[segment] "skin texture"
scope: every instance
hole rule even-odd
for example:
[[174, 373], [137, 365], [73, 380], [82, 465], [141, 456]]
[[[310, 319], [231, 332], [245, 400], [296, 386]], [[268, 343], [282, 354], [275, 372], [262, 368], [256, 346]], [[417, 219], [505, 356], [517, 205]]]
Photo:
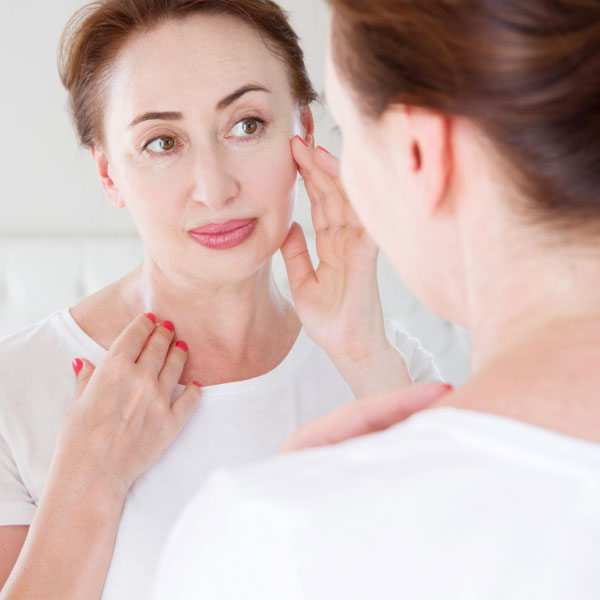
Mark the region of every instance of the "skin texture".
[[469, 121], [401, 105], [390, 106], [376, 121], [363, 115], [355, 93], [338, 72], [329, 47], [326, 64], [328, 103], [344, 137], [341, 164], [341, 181], [356, 212], [370, 234], [390, 258], [401, 277], [435, 312], [464, 324], [471, 332], [473, 380], [437, 403], [499, 414], [593, 441], [600, 441], [600, 408], [597, 399], [600, 377], [597, 363], [600, 352], [600, 243], [586, 231], [558, 232], [542, 221], [534, 225], [519, 220], [516, 209], [525, 199], [519, 197], [492, 144]]

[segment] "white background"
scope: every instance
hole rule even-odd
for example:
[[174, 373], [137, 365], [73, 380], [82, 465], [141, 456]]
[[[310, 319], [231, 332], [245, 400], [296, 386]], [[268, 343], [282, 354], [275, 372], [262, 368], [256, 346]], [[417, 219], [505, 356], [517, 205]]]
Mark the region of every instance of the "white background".
[[[0, 178], [2, 193], [0, 209], [0, 335], [29, 320], [39, 318], [49, 311], [61, 308], [122, 273], [123, 269], [139, 258], [139, 250], [119, 261], [120, 252], [135, 231], [126, 211], [116, 209], [106, 203], [88, 153], [79, 147], [66, 108], [66, 94], [61, 86], [56, 67], [57, 44], [64, 25], [73, 11], [84, 3], [78, 0], [0, 0], [0, 72], [2, 76], [0, 100], [1, 137], [0, 150]], [[458, 328], [435, 317], [414, 299], [392, 272], [386, 260], [381, 260], [381, 281], [385, 314], [398, 320], [435, 355], [446, 377], [457, 384], [467, 377], [468, 352], [465, 336]], [[328, 14], [323, 0], [282, 0], [281, 4], [291, 13], [291, 21], [301, 38], [313, 84], [319, 93], [323, 91], [323, 57]], [[325, 108], [317, 105], [314, 109], [317, 126], [317, 142], [338, 154], [339, 142]], [[301, 192], [297, 217], [306, 229], [310, 228], [308, 200]], [[86, 270], [91, 255], [106, 263]], [[101, 246], [90, 248], [88, 242], [94, 241]]]

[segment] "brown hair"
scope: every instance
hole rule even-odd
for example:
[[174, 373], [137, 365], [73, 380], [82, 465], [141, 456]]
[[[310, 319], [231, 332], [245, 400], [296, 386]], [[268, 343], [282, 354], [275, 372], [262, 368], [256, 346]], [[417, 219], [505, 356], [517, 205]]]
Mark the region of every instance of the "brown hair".
[[298, 38], [288, 21], [285, 12], [271, 0], [100, 0], [84, 6], [71, 17], [63, 33], [59, 48], [59, 72], [63, 84], [69, 93], [69, 102], [72, 115], [81, 143], [87, 147], [102, 141], [102, 105], [101, 100], [111, 73], [111, 68], [116, 56], [132, 33], [148, 30], [167, 20], [178, 19], [197, 13], [220, 14], [233, 16], [243, 21], [261, 34], [268, 48], [285, 63], [290, 75], [292, 91], [301, 106], [310, 104], [317, 96], [309, 80]]
[[349, 84], [362, 110], [370, 117], [377, 118], [393, 103], [423, 107], [447, 114], [468, 117], [491, 140], [530, 202], [527, 208], [562, 225], [577, 224], [590, 217], [597, 225], [600, 215], [600, 3], [596, 0], [437, 0], [328, 0], [333, 9], [332, 35], [334, 60], [338, 71]]

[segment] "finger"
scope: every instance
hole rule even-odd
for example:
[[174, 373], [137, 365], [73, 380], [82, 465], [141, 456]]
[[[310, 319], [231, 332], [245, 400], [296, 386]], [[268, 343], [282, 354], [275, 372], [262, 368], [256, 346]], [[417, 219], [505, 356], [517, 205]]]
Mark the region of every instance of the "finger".
[[312, 163], [302, 171], [307, 171], [309, 181], [321, 198], [324, 213], [330, 227], [343, 226], [347, 224], [344, 212], [345, 206], [348, 202], [339, 178], [339, 172], [338, 159], [327, 153], [328, 152], [320, 147], [314, 151], [312, 158]]
[[340, 160], [334, 156], [321, 146], [318, 146], [314, 153], [313, 159], [317, 167], [324, 171], [335, 180], [339, 180], [340, 176]]
[[356, 437], [383, 430], [406, 419], [415, 413], [428, 407], [451, 390], [451, 386], [436, 383], [414, 386], [373, 398], [363, 400], [341, 407], [319, 419], [301, 427], [288, 439], [280, 452], [289, 452], [308, 448], [335, 444]]
[[159, 375], [159, 383], [165, 394], [169, 399], [173, 390], [180, 380], [186, 362], [188, 357], [188, 348], [186, 343], [182, 341], [178, 341], [170, 347]]
[[299, 169], [307, 168], [312, 162], [312, 148], [307, 145], [299, 136], [295, 136], [291, 142], [292, 154], [294, 159], [297, 164]]
[[[337, 159], [330, 155], [322, 160], [328, 166], [328, 170], [321, 169], [316, 161], [318, 155], [328, 155], [323, 149], [313, 150], [305, 146], [298, 138], [292, 142], [293, 153], [303, 179], [310, 200], [313, 213], [313, 221], [316, 231], [328, 227], [342, 226], [346, 224], [344, 213], [344, 206], [345, 196], [340, 191], [329, 171], [337, 172], [333, 165]], [[323, 216], [326, 222], [323, 222]]]
[[340, 163], [339, 159], [332, 155], [324, 148], [319, 146], [314, 154], [314, 161], [317, 166], [331, 177], [342, 199], [344, 212], [344, 218], [347, 223], [352, 226], [358, 226], [363, 227], [355, 212], [351, 204], [341, 180], [340, 169]]
[[301, 227], [298, 223], [294, 222], [286, 239], [281, 249], [287, 273], [291, 291], [293, 295], [301, 287], [308, 281], [315, 278], [315, 272], [308, 249], [304, 233]]
[[171, 405], [171, 412], [173, 416], [175, 429], [177, 433], [180, 431], [187, 422], [196, 408], [201, 396], [201, 390], [198, 382], [194, 382], [193, 384], [188, 385], [182, 393]]
[[147, 342], [137, 361], [137, 364], [158, 375], [164, 365], [166, 356], [174, 336], [174, 325], [169, 321], [165, 321], [156, 327]]
[[146, 313], [138, 316], [126, 327], [113, 343], [108, 351], [107, 358], [117, 355], [122, 354], [134, 361], [138, 359], [149, 337], [154, 332], [156, 318], [150, 313]]
[[[328, 228], [329, 224], [325, 215], [322, 201], [320, 195], [311, 183], [309, 179], [304, 179], [303, 177], [304, 186], [311, 205], [311, 217], [315, 233]], [[301, 175], [305, 172], [301, 171]]]
[[312, 185], [310, 181], [309, 170], [312, 164], [312, 156], [313, 150], [307, 146], [303, 140], [297, 135], [292, 141], [292, 152], [305, 187], [311, 206], [311, 215], [315, 231], [326, 229], [328, 225], [323, 210], [321, 199]]
[[86, 388], [91, 377], [95, 370], [95, 366], [86, 359], [77, 358], [73, 360], [72, 366], [77, 380], [73, 399], [78, 399], [82, 395]]

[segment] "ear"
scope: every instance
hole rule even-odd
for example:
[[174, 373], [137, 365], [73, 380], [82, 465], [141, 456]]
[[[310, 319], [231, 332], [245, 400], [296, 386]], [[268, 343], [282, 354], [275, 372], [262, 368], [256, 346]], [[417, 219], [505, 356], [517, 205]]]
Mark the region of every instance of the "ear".
[[419, 188], [422, 192], [422, 199], [429, 214], [433, 215], [445, 205], [445, 201], [448, 197], [447, 193], [453, 165], [453, 156], [451, 138], [452, 121], [450, 117], [441, 114], [430, 110], [412, 107], [407, 109], [407, 120], [411, 142], [411, 154], [412, 170], [420, 181]]
[[439, 210], [444, 203], [452, 169], [451, 130], [451, 119], [433, 111], [401, 105], [393, 105], [386, 110], [376, 123], [377, 143], [384, 148], [394, 170], [407, 191], [430, 216]]
[[302, 136], [306, 142], [309, 146], [314, 145], [314, 130], [315, 130], [313, 114], [309, 106], [306, 106], [301, 109], [300, 114], [300, 120], [304, 135]]
[[119, 193], [117, 186], [111, 175], [111, 170], [107, 155], [102, 148], [92, 146], [90, 150], [97, 169], [101, 184], [105, 192], [108, 201], [118, 208], [123, 208], [125, 204]]

